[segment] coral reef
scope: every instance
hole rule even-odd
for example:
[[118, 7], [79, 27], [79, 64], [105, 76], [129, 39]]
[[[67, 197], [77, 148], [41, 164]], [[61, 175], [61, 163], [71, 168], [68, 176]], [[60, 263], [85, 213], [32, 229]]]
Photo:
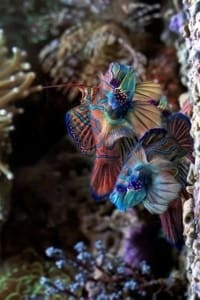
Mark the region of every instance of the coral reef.
[[[83, 213], [83, 207], [85, 206], [84, 212], [92, 210], [97, 204], [90, 199], [88, 185], [89, 180], [90, 160], [82, 158], [70, 144], [69, 140], [65, 139], [52, 149], [50, 153], [35, 165], [17, 169], [15, 173], [13, 188], [12, 210], [7, 221], [4, 225], [2, 233], [3, 256], [6, 257], [16, 254], [24, 249], [32, 247], [42, 254], [45, 248], [52, 243], [57, 243], [64, 249], [70, 249], [79, 238], [87, 240], [81, 228], [81, 213]], [[73, 230], [76, 225], [76, 231]], [[15, 234], [12, 233], [14, 229]]]
[[91, 246], [97, 239], [101, 240], [110, 253], [114, 255], [118, 254], [122, 254], [123, 250], [123, 241], [130, 227], [134, 226], [138, 221], [138, 216], [135, 211], [131, 210], [125, 214], [119, 211], [115, 210], [111, 204], [108, 202], [103, 205], [94, 207], [88, 210], [87, 207], [83, 207], [80, 215], [81, 221], [81, 226], [85, 235], [90, 242]]
[[[0, 234], [0, 299], [32, 300], [57, 299], [118, 300], [141, 299], [145, 300], [200, 299], [199, 245], [200, 165], [199, 57], [200, 0], [175, 0], [168, 2], [161, 0], [148, 0], [144, 3], [138, 0], [61, 0], [50, 2], [46, 0], [22, 0], [20, 6], [17, 0], [9, 1], [0, 3], [2, 14], [0, 25], [6, 29], [9, 46], [6, 46], [4, 32], [0, 30]], [[122, 139], [122, 169], [127, 162], [134, 145], [140, 150], [145, 148], [148, 167], [154, 145], [160, 156], [164, 150], [168, 153], [173, 176], [182, 186], [178, 204], [183, 205], [176, 212], [176, 206], [160, 203], [161, 198], [166, 201], [166, 192], [162, 198], [156, 183], [153, 204], [159, 212], [167, 208], [165, 221], [160, 223], [159, 215], [152, 215], [142, 206], [133, 207], [132, 194], [140, 200], [147, 187], [152, 190], [153, 181], [148, 168], [138, 169], [134, 161], [130, 163], [127, 177], [121, 178], [127, 182], [127, 196], [125, 202], [125, 212], [118, 211], [105, 195], [105, 201], [93, 201], [88, 187], [91, 181], [94, 152], [84, 158], [76, 150], [67, 137], [55, 145], [66, 130], [64, 116], [68, 110], [74, 110], [79, 100], [79, 92], [89, 93], [105, 75], [102, 87], [108, 78], [105, 72], [110, 62], [118, 62], [122, 65], [129, 64], [136, 72], [136, 85], [151, 79], [155, 88], [160, 82], [164, 97], [154, 99], [148, 95], [147, 104], [152, 106], [150, 112], [142, 119], [143, 108], [138, 112], [139, 120], [145, 124], [146, 118], [154, 121], [153, 110], [159, 111], [159, 121], [163, 116], [163, 123], [156, 123], [156, 128], [135, 139]], [[165, 140], [170, 113], [179, 110], [191, 119], [195, 161], [192, 160], [192, 149], [189, 154], [191, 161], [184, 157], [179, 165], [174, 164], [174, 153], [182, 155], [178, 138], [176, 147], [171, 139]], [[108, 111], [104, 116], [110, 125], [120, 122], [128, 106], [124, 106], [124, 90], [119, 92], [117, 81], [110, 80], [108, 86], [113, 83], [116, 94], [108, 93]], [[38, 78], [46, 87], [38, 102], [31, 97], [25, 111], [21, 117], [23, 100], [43, 88], [33, 85], [36, 74], [30, 70], [32, 65]], [[73, 115], [79, 116], [78, 134], [84, 135], [85, 126], [91, 123], [77, 109]], [[109, 137], [108, 143], [115, 142], [117, 138], [130, 133], [126, 128]], [[25, 46], [31, 66], [26, 60], [26, 53], [15, 47], [9, 50], [12, 44]], [[181, 253], [182, 241], [182, 219], [184, 224], [185, 247]], [[170, 234], [177, 236], [181, 237], [180, 244], [175, 239], [168, 242]], [[182, 143], [187, 149], [193, 142], [183, 138]], [[107, 130], [115, 127], [104, 126], [102, 136], [106, 137]], [[112, 161], [109, 176], [114, 174], [115, 166]], [[124, 193], [124, 186], [116, 185], [117, 191]], [[92, 118], [99, 131], [99, 118]], [[176, 133], [182, 137], [180, 129], [172, 126]], [[114, 66], [113, 74], [123, 74]], [[189, 136], [190, 120], [183, 116], [186, 120]], [[163, 179], [162, 192], [168, 186]], [[187, 192], [185, 184], [189, 165]], [[77, 89], [71, 89], [70, 84], [74, 84]], [[163, 140], [165, 146], [158, 149]], [[98, 178], [104, 173], [96, 172]], [[162, 231], [163, 223], [167, 229]], [[92, 133], [96, 136], [96, 127]], [[187, 279], [189, 284], [187, 292]]]
[[[152, 21], [160, 18], [159, 8], [160, 9], [159, 4], [149, 5], [146, 3], [133, 0], [120, 1], [106, 0], [94, 0], [90, 1], [86, 0], [72, 1], [65, 1], [59, 0], [53, 2], [53, 11], [52, 8], [52, 4], [47, 0], [29, 0], [31, 1], [22, 0], [19, 5], [17, 0], [12, 1], [10, 0], [5, 3], [1, 1], [0, 6], [1, 14], [0, 27], [4, 28], [8, 33], [10, 42], [22, 47], [25, 45], [37, 45], [47, 41], [51, 38], [59, 35], [66, 29], [76, 24], [80, 24], [89, 18], [105, 20], [115, 19], [116, 22], [121, 22], [122, 20], [125, 27], [132, 29], [132, 27], [138, 24], [140, 30], [152, 23]], [[16, 36], [13, 30], [17, 27], [21, 34]]]
[[0, 32], [0, 183], [1, 187], [0, 204], [0, 222], [5, 221], [8, 213], [10, 192], [11, 186], [10, 179], [12, 181], [13, 175], [8, 165], [8, 159], [11, 152], [10, 131], [14, 129], [12, 124], [14, 115], [22, 112], [22, 109], [16, 108], [14, 104], [19, 100], [24, 98], [37, 91], [41, 91], [41, 86], [31, 86], [35, 78], [35, 74], [30, 70], [31, 68], [30, 64], [24, 60], [26, 55], [25, 52], [17, 48], [13, 47], [11, 57], [8, 53], [8, 49], [5, 42], [5, 36], [2, 29]]
[[[1, 14], [0, 27], [3, 27], [7, 33], [9, 43], [17, 45], [19, 47], [26, 48], [31, 45], [40, 43], [48, 38], [49, 36], [58, 34], [63, 22], [66, 22], [66, 16], [63, 10], [59, 15], [59, 13], [64, 5], [59, 1], [54, 1], [54, 10], [52, 13], [52, 5], [47, 1], [30, 0], [30, 1], [23, 0], [19, 3], [17, 0], [11, 1], [6, 2], [1, 2], [0, 5]], [[16, 35], [15, 31], [16, 27], [20, 33]]]
[[62, 279], [54, 281], [47, 277], [42, 277], [41, 281], [49, 294], [53, 296], [56, 292], [63, 296], [63, 299], [67, 299], [67, 295], [73, 299], [86, 299], [90, 300], [97, 299], [115, 300], [120, 299], [132, 299], [136, 297], [136, 299], [166, 299], [184, 299], [184, 286], [185, 282], [183, 277], [178, 272], [173, 272], [168, 279], [163, 278], [155, 279], [151, 271], [151, 269], [145, 261], [141, 261], [138, 265], [132, 265], [124, 261], [122, 257], [110, 255], [104, 246], [101, 241], [96, 241], [94, 245], [94, 253], [89, 252], [87, 248], [83, 242], [77, 243], [74, 248], [76, 252], [76, 257], [69, 257], [61, 250], [50, 246], [46, 251], [46, 254], [50, 257], [54, 257], [57, 267], [69, 276], [71, 270], [71, 281], [67, 284], [62, 281]]
[[[97, 80], [94, 76], [98, 70], [105, 71], [109, 63], [113, 61], [124, 61], [130, 65], [134, 64], [140, 77], [144, 77], [146, 60], [145, 56], [135, 51], [131, 45], [130, 39], [126, 33], [116, 24], [109, 23], [107, 24], [102, 24], [96, 21], [88, 21], [85, 23], [67, 30], [64, 32], [59, 41], [53, 41], [41, 51], [40, 58], [44, 71], [50, 74], [54, 83], [77, 82], [83, 84], [97, 85]], [[70, 96], [68, 92], [68, 99], [74, 99], [77, 93], [73, 91]]]
[[155, 216], [147, 214], [144, 210], [142, 218], [136, 222], [135, 222], [134, 226], [130, 226], [126, 231], [126, 236], [122, 240], [123, 245], [123, 249], [122, 253], [124, 258], [126, 262], [133, 266], [138, 266], [142, 261], [146, 261], [149, 266], [150, 266], [152, 274], [157, 278], [161, 277], [167, 277], [170, 273], [174, 266], [178, 265], [177, 254], [175, 250], [173, 251], [172, 247], [160, 233], [160, 228], [158, 220]]
[[[79, 10], [77, 10], [77, 16], [74, 16], [74, 10], [68, 11], [68, 16], [71, 16], [71, 20], [76, 20], [76, 23], [65, 27], [67, 28], [60, 37], [52, 41], [41, 50], [39, 57], [44, 71], [48, 73], [53, 79], [53, 83], [60, 83], [77, 82], [83, 84], [95, 85], [97, 83], [95, 75], [98, 71], [105, 71], [109, 63], [116, 61], [129, 64], [134, 66], [138, 73], [139, 77], [144, 78], [145, 74], [146, 57], [139, 52], [134, 50], [133, 45], [137, 45], [139, 40], [142, 40], [138, 32], [138, 28], [144, 39], [148, 39], [142, 29], [155, 18], [160, 19], [159, 8], [159, 4], [151, 5], [144, 3], [136, 3], [130, 0], [123, 2], [111, 1], [95, 1], [91, 3], [87, 1], [77, 1], [73, 3], [72, 8], [76, 7], [81, 4], [83, 16], [80, 16]], [[76, 92], [71, 92], [67, 99], [74, 99], [77, 94]], [[67, 87], [63, 90], [67, 91]]]
[[[67, 281], [66, 273], [63, 279], [63, 272], [57, 268], [53, 262], [46, 261], [41, 257], [32, 249], [28, 249], [20, 254], [7, 260], [1, 265], [0, 272], [0, 284], [1, 288], [0, 293], [0, 299], [4, 300], [15, 299], [26, 299], [30, 296], [31, 299], [40, 299], [41, 294], [44, 294], [44, 290], [43, 286], [40, 282], [41, 276], [47, 276], [53, 280], [59, 277], [59, 278]], [[55, 295], [50, 299], [60, 299], [59, 294]]]
[[[12, 257], [4, 262], [0, 269], [0, 282], [1, 286], [0, 295], [0, 299], [8, 300], [9, 299], [25, 299], [29, 300], [38, 299], [97, 299], [129, 299], [128, 295], [131, 300], [133, 295], [139, 297], [136, 299], [152, 299], [153, 295], [156, 295], [157, 299], [165, 299], [164, 297], [169, 297], [167, 299], [183, 299], [185, 279], [177, 271], [173, 271], [169, 278], [154, 278], [151, 269], [145, 261], [141, 261], [138, 265], [134, 267], [129, 264], [124, 262], [122, 257], [108, 254], [107, 250], [103, 245], [101, 241], [94, 242], [94, 253], [89, 252], [85, 244], [80, 242], [75, 245], [76, 256], [71, 256], [67, 255], [61, 250], [54, 247], [50, 247], [46, 249], [46, 255], [55, 261], [45, 260], [32, 249], [28, 249], [19, 255]], [[175, 298], [178, 292], [178, 298]]]

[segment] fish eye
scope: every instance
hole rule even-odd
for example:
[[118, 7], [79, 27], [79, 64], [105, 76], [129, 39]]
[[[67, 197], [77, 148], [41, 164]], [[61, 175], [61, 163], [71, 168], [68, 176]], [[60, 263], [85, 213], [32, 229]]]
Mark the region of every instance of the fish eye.
[[112, 78], [110, 82], [111, 85], [115, 88], [117, 88], [120, 84], [120, 80], [116, 78]]

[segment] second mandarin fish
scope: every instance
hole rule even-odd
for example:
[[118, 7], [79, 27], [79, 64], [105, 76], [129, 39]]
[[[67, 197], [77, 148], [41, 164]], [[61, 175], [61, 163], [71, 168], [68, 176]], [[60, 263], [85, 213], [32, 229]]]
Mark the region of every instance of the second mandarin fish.
[[129, 208], [131, 208], [139, 204], [143, 204], [146, 209], [151, 213], [159, 214], [163, 213], [167, 210], [169, 203], [177, 198], [181, 189], [181, 185], [175, 177], [176, 170], [171, 162], [162, 158], [155, 158], [149, 161], [148, 161], [144, 151], [141, 149], [138, 151], [133, 151], [127, 161], [124, 165], [117, 179], [114, 189], [110, 195], [110, 200], [119, 210], [125, 211]]

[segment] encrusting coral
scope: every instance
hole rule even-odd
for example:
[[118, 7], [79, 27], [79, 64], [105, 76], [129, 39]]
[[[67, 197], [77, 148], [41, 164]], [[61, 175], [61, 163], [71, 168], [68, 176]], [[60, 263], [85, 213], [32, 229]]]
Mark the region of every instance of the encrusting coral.
[[0, 184], [1, 188], [0, 203], [0, 221], [4, 220], [6, 216], [8, 207], [7, 208], [8, 202], [5, 198], [9, 198], [10, 189], [11, 185], [9, 181], [13, 179], [13, 175], [9, 168], [8, 163], [8, 157], [11, 152], [10, 131], [13, 130], [13, 118], [16, 113], [21, 113], [22, 109], [14, 107], [14, 103], [17, 101], [26, 97], [32, 93], [36, 92], [41, 90], [41, 86], [37, 85], [32, 87], [32, 84], [35, 78], [35, 73], [30, 71], [31, 67], [29, 63], [25, 61], [26, 52], [14, 47], [12, 49], [12, 55], [10, 56], [8, 52], [8, 48], [6, 46], [4, 33], [2, 29], [0, 31]]
[[199, 262], [200, 257], [199, 248], [200, 241], [199, 238], [199, 231], [200, 225], [199, 221], [200, 189], [200, 137], [200, 96], [199, 74], [200, 58], [199, 54], [200, 20], [200, 1], [195, 1], [183, 0], [183, 11], [187, 18], [183, 32], [185, 39], [187, 50], [189, 55], [188, 60], [184, 62], [188, 71], [188, 81], [189, 97], [193, 110], [191, 121], [192, 124], [191, 133], [194, 139], [194, 151], [195, 163], [190, 166], [190, 171], [188, 177], [188, 185], [187, 189], [190, 194], [190, 199], [185, 202], [184, 207], [184, 232], [186, 237], [187, 255], [186, 266], [187, 276], [189, 280], [188, 299], [199, 299], [200, 295], [200, 291], [199, 287], [200, 283]]

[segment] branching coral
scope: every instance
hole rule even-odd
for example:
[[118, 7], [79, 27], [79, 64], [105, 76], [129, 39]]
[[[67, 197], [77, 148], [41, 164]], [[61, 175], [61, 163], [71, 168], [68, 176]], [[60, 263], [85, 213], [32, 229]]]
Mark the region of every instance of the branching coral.
[[58, 248], [50, 247], [46, 250], [47, 256], [55, 258], [57, 267], [63, 270], [63, 273], [71, 277], [71, 281], [67, 284], [63, 282], [61, 278], [55, 281], [47, 277], [42, 277], [41, 281], [50, 295], [54, 295], [54, 293], [58, 293], [64, 297], [61, 299], [86, 299], [91, 300], [95, 299], [100, 300], [119, 300], [138, 299], [183, 299], [184, 287], [185, 280], [175, 272], [167, 279], [163, 278], [155, 279], [151, 272], [150, 268], [144, 260], [137, 267], [125, 262], [123, 258], [119, 256], [109, 255], [101, 240], [95, 242], [94, 247], [94, 253], [89, 252], [84, 243], [80, 242], [76, 244], [74, 248], [77, 253], [76, 257], [71, 257], [65, 256], [64, 252]]
[[15, 47], [12, 48], [12, 58], [8, 57], [8, 50], [5, 44], [5, 39], [3, 31], [1, 29], [0, 34], [0, 48], [1, 46], [0, 53], [1, 62], [0, 69], [0, 87], [1, 91], [0, 98], [0, 102], [1, 108], [5, 108], [9, 106], [11, 102], [26, 97], [32, 93], [41, 90], [40, 86], [31, 87], [32, 83], [35, 78], [35, 74], [29, 70], [31, 67], [29, 63], [23, 61], [26, 57], [26, 53]]
[[89, 252], [85, 244], [80, 242], [75, 245], [76, 256], [65, 255], [63, 250], [53, 247], [47, 248], [46, 255], [51, 258], [54, 258], [55, 262], [45, 260], [32, 249], [28, 249], [19, 255], [12, 257], [1, 265], [0, 274], [0, 299], [5, 300], [15, 299], [38, 300], [79, 299], [87, 300], [102, 299], [114, 300], [121, 299], [132, 299], [132, 296], [137, 296], [137, 299], [152, 299], [156, 295], [157, 299], [165, 299], [161, 297], [170, 297], [168, 299], [183, 299], [184, 287], [185, 282], [183, 277], [175, 271], [167, 278], [155, 279], [152, 273], [151, 269], [145, 261], [141, 261], [136, 267], [125, 262], [122, 257], [110, 255], [100, 240], [95, 242], [93, 247], [94, 253]]
[[[0, 30], [0, 179], [2, 190], [9, 190], [10, 183], [5, 181], [4, 176], [10, 181], [13, 177], [12, 173], [9, 169], [8, 164], [8, 156], [11, 151], [11, 146], [9, 136], [10, 132], [13, 128], [12, 122], [14, 114], [22, 112], [22, 110], [18, 108], [18, 110], [13, 104], [18, 100], [24, 98], [33, 93], [41, 90], [41, 86], [37, 86], [31, 87], [36, 75], [30, 71], [30, 64], [24, 61], [25, 56], [25, 52], [18, 49], [14, 47], [12, 50], [12, 55], [13, 56], [9, 57], [7, 48], [5, 44], [5, 39], [4, 34], [2, 30]], [[5, 213], [1, 212], [2, 214], [0, 219], [4, 219], [4, 214]]]

